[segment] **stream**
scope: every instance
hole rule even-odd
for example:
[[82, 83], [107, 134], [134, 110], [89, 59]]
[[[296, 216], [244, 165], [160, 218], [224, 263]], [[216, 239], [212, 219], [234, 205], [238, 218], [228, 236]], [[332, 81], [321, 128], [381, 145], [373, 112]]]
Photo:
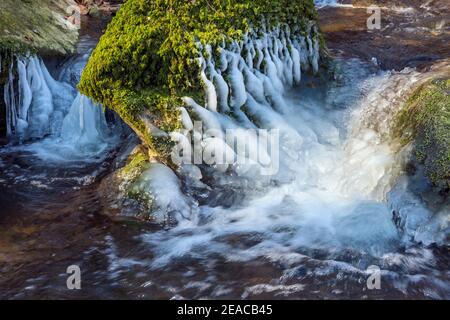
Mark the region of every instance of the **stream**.
[[[234, 176], [218, 167], [184, 165], [177, 174], [163, 164], [152, 164], [141, 179], [157, 193], [160, 214], [175, 214], [177, 223], [167, 224], [157, 220], [144, 221], [129, 215], [118, 214], [119, 209], [102, 196], [110, 190], [101, 181], [123, 165], [127, 155], [137, 143], [136, 138], [117, 116], [77, 93], [75, 87], [95, 41], [86, 37], [79, 43], [79, 54], [50, 69], [40, 58], [18, 60], [22, 90], [18, 119], [9, 129], [10, 143], [0, 149], [0, 299], [90, 298], [111, 299], [330, 299], [351, 298], [450, 299], [449, 262], [446, 221], [448, 206], [431, 208], [417, 195], [430, 189], [423, 181], [412, 181], [400, 172], [398, 151], [371, 124], [389, 122], [389, 116], [371, 117], [413, 84], [418, 72], [411, 69], [395, 72], [381, 71], [376, 65], [350, 58], [337, 58], [335, 79], [304, 74], [300, 83], [287, 86], [283, 82], [296, 82], [285, 77], [282, 84], [270, 76], [272, 85], [281, 89], [274, 109], [259, 101], [255, 88], [244, 87], [243, 95], [255, 98], [246, 111], [254, 115], [248, 123], [233, 120], [191, 102], [191, 107], [205, 123], [243, 129], [256, 126], [267, 129], [280, 128], [279, 171], [269, 178], [255, 173], [252, 168], [240, 168]], [[66, 268], [71, 265], [79, 265], [82, 273], [82, 290], [68, 290]], [[382, 287], [378, 290], [368, 290], [366, 282], [374, 266], [380, 269]], [[229, 64], [233, 66], [234, 52], [228, 52]]]

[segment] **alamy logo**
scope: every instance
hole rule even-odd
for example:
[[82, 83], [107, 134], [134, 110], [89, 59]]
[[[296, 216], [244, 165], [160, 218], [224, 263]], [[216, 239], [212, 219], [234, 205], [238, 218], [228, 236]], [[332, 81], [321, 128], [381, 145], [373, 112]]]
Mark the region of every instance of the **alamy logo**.
[[367, 19], [367, 26], [368, 30], [380, 30], [381, 28], [381, 8], [377, 6], [371, 6], [367, 8], [367, 13], [372, 15]]
[[370, 275], [367, 280], [366, 284], [368, 289], [371, 290], [375, 289], [380, 290], [381, 288], [381, 270], [378, 266], [372, 265], [366, 269], [366, 271], [371, 274]]
[[80, 290], [81, 288], [81, 271], [79, 266], [75, 265], [72, 265], [67, 268], [66, 273], [71, 275], [67, 278], [66, 284], [68, 289], [71, 290]]

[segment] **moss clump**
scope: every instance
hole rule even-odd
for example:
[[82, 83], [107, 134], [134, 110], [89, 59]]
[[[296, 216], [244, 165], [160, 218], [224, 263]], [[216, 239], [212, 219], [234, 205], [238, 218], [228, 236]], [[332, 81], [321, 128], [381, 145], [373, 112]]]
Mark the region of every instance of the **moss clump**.
[[425, 173], [430, 181], [437, 186], [446, 189], [450, 188], [450, 79], [435, 79], [424, 84], [415, 91], [408, 100], [397, 117], [395, 129], [395, 135], [401, 138], [404, 144], [414, 142], [414, 155], [419, 162], [425, 165]]
[[127, 0], [109, 25], [83, 72], [79, 86], [80, 91], [106, 106], [114, 109], [136, 130], [146, 144], [152, 146], [152, 140], [148, 133], [143, 132], [145, 125], [140, 117], [143, 111], [148, 110], [154, 115], [153, 119], [161, 129], [172, 129], [179, 126], [179, 116], [175, 108], [181, 105], [179, 97], [195, 92], [200, 92], [202, 88], [199, 79], [199, 67], [195, 60], [198, 56], [197, 42], [211, 45], [214, 51], [221, 44], [240, 39], [251, 28], [257, 31], [263, 27], [261, 22], [265, 20], [265, 25], [287, 24], [299, 32], [305, 29], [306, 21], [315, 19], [316, 15], [313, 0], [197, 0], [193, 1], [179, 0]]

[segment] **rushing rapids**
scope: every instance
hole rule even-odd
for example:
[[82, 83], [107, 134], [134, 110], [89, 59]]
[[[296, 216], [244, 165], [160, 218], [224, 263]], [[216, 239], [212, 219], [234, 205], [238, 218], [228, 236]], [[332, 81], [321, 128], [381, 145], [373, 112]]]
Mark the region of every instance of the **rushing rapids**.
[[[42, 244], [27, 258], [16, 252], [16, 246], [11, 246], [9, 271], [21, 266], [19, 280], [6, 277], [1, 284], [0, 295], [13, 298], [34, 297], [188, 298], [259, 298], [416, 297], [449, 298], [448, 259], [437, 247], [448, 245], [448, 203], [432, 209], [414, 191], [430, 188], [422, 180], [414, 184], [401, 171], [402, 153], [386, 137], [391, 114], [384, 110], [418, 80], [418, 73], [408, 69], [400, 73], [382, 72], [358, 60], [337, 60], [334, 81], [312, 75], [319, 73], [319, 40], [312, 24], [306, 36], [284, 27], [256, 34], [248, 33], [243, 41], [221, 46], [219, 55], [208, 46], [199, 46], [201, 54], [198, 58], [205, 95], [204, 102], [185, 96], [180, 107], [184, 129], [177, 132], [155, 132], [172, 138], [179, 145], [191, 148], [191, 136], [201, 139], [200, 145], [183, 155], [176, 172], [162, 163], [150, 163], [130, 188], [144, 195], [151, 209], [149, 223], [117, 217], [117, 203], [104, 203], [99, 195], [111, 192], [111, 186], [99, 186], [96, 182], [98, 167], [108, 166], [107, 154], [119, 139], [121, 127], [107, 122], [103, 110], [73, 89], [88, 55], [69, 60], [55, 81], [40, 58], [18, 58], [16, 63], [18, 80], [12, 71], [5, 92], [8, 115], [8, 135], [13, 143], [2, 150], [2, 183], [9, 182], [11, 194], [26, 194], [30, 205], [23, 211], [36, 214], [29, 224], [41, 226]], [[85, 276], [81, 293], [60, 291], [65, 282], [65, 268], [73, 263], [82, 265]], [[29, 152], [45, 162], [52, 159], [52, 169], [34, 162], [7, 166], [6, 160], [19, 153], [21, 159]], [[372, 265], [379, 268], [383, 279], [381, 291], [368, 291], [365, 284]], [[191, 158], [211, 150], [214, 156], [227, 149], [230, 162], [213, 156], [210, 163], [192, 163]], [[279, 140], [259, 139], [274, 129], [279, 131]], [[30, 185], [22, 186], [28, 177], [40, 192], [28, 196]], [[67, 165], [68, 160], [94, 162], [84, 167]], [[14, 242], [15, 236], [0, 232], [6, 245]], [[273, 174], [264, 174], [264, 168], [276, 164]], [[41, 205], [46, 191], [52, 203]], [[48, 259], [50, 267], [42, 268], [40, 259]], [[203, 128], [196, 127], [194, 120], [201, 120]], [[248, 145], [250, 149], [237, 149], [238, 144]], [[67, 171], [72, 171], [75, 177], [67, 177]], [[19, 282], [19, 288], [10, 286]]]

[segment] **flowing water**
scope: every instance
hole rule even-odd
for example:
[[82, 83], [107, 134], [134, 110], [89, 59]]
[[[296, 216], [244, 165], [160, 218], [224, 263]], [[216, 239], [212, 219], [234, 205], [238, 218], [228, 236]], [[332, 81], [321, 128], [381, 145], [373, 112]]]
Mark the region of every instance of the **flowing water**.
[[[216, 129], [216, 134], [207, 138], [204, 145], [225, 145], [222, 134], [228, 129], [234, 129], [238, 138], [249, 138], [244, 129], [280, 129], [278, 169], [275, 175], [260, 175], [260, 164], [252, 162], [247, 166], [183, 165], [177, 173], [162, 164], [150, 164], [135, 186], [153, 196], [156, 210], [152, 221], [143, 221], [116, 214], [121, 210], [101, 196], [111, 190], [100, 183], [105, 176], [120, 166], [135, 140], [113, 115], [107, 118], [102, 108], [76, 92], [74, 88], [88, 55], [82, 54], [68, 61], [52, 76], [39, 58], [18, 59], [20, 99], [12, 101], [14, 86], [7, 86], [9, 101], [9, 137], [13, 143], [1, 149], [0, 199], [2, 206], [0, 230], [0, 296], [4, 298], [175, 298], [449, 298], [448, 259], [448, 202], [430, 209], [417, 193], [430, 188], [420, 180], [412, 188], [409, 177], [400, 177], [401, 154], [383, 137], [389, 117], [388, 104], [403, 94], [418, 77], [414, 70], [406, 70], [400, 73], [383, 72], [358, 60], [338, 60], [336, 78], [306, 76], [306, 69], [317, 71], [317, 41], [311, 38], [297, 39], [279, 31], [260, 40], [249, 37], [244, 45], [249, 56], [243, 58], [242, 45], [222, 50], [221, 64], [218, 68], [210, 58], [199, 57], [207, 100], [204, 108], [191, 98], [184, 98], [188, 109], [182, 109], [185, 132], [174, 134], [174, 138], [182, 139], [186, 132], [194, 130], [191, 117], [202, 120], [207, 129]], [[66, 270], [69, 265], [80, 265], [82, 272], [82, 291], [66, 290]], [[381, 270], [381, 290], [368, 290], [366, 282], [374, 265]], [[263, 64], [266, 72], [259, 72]]]

